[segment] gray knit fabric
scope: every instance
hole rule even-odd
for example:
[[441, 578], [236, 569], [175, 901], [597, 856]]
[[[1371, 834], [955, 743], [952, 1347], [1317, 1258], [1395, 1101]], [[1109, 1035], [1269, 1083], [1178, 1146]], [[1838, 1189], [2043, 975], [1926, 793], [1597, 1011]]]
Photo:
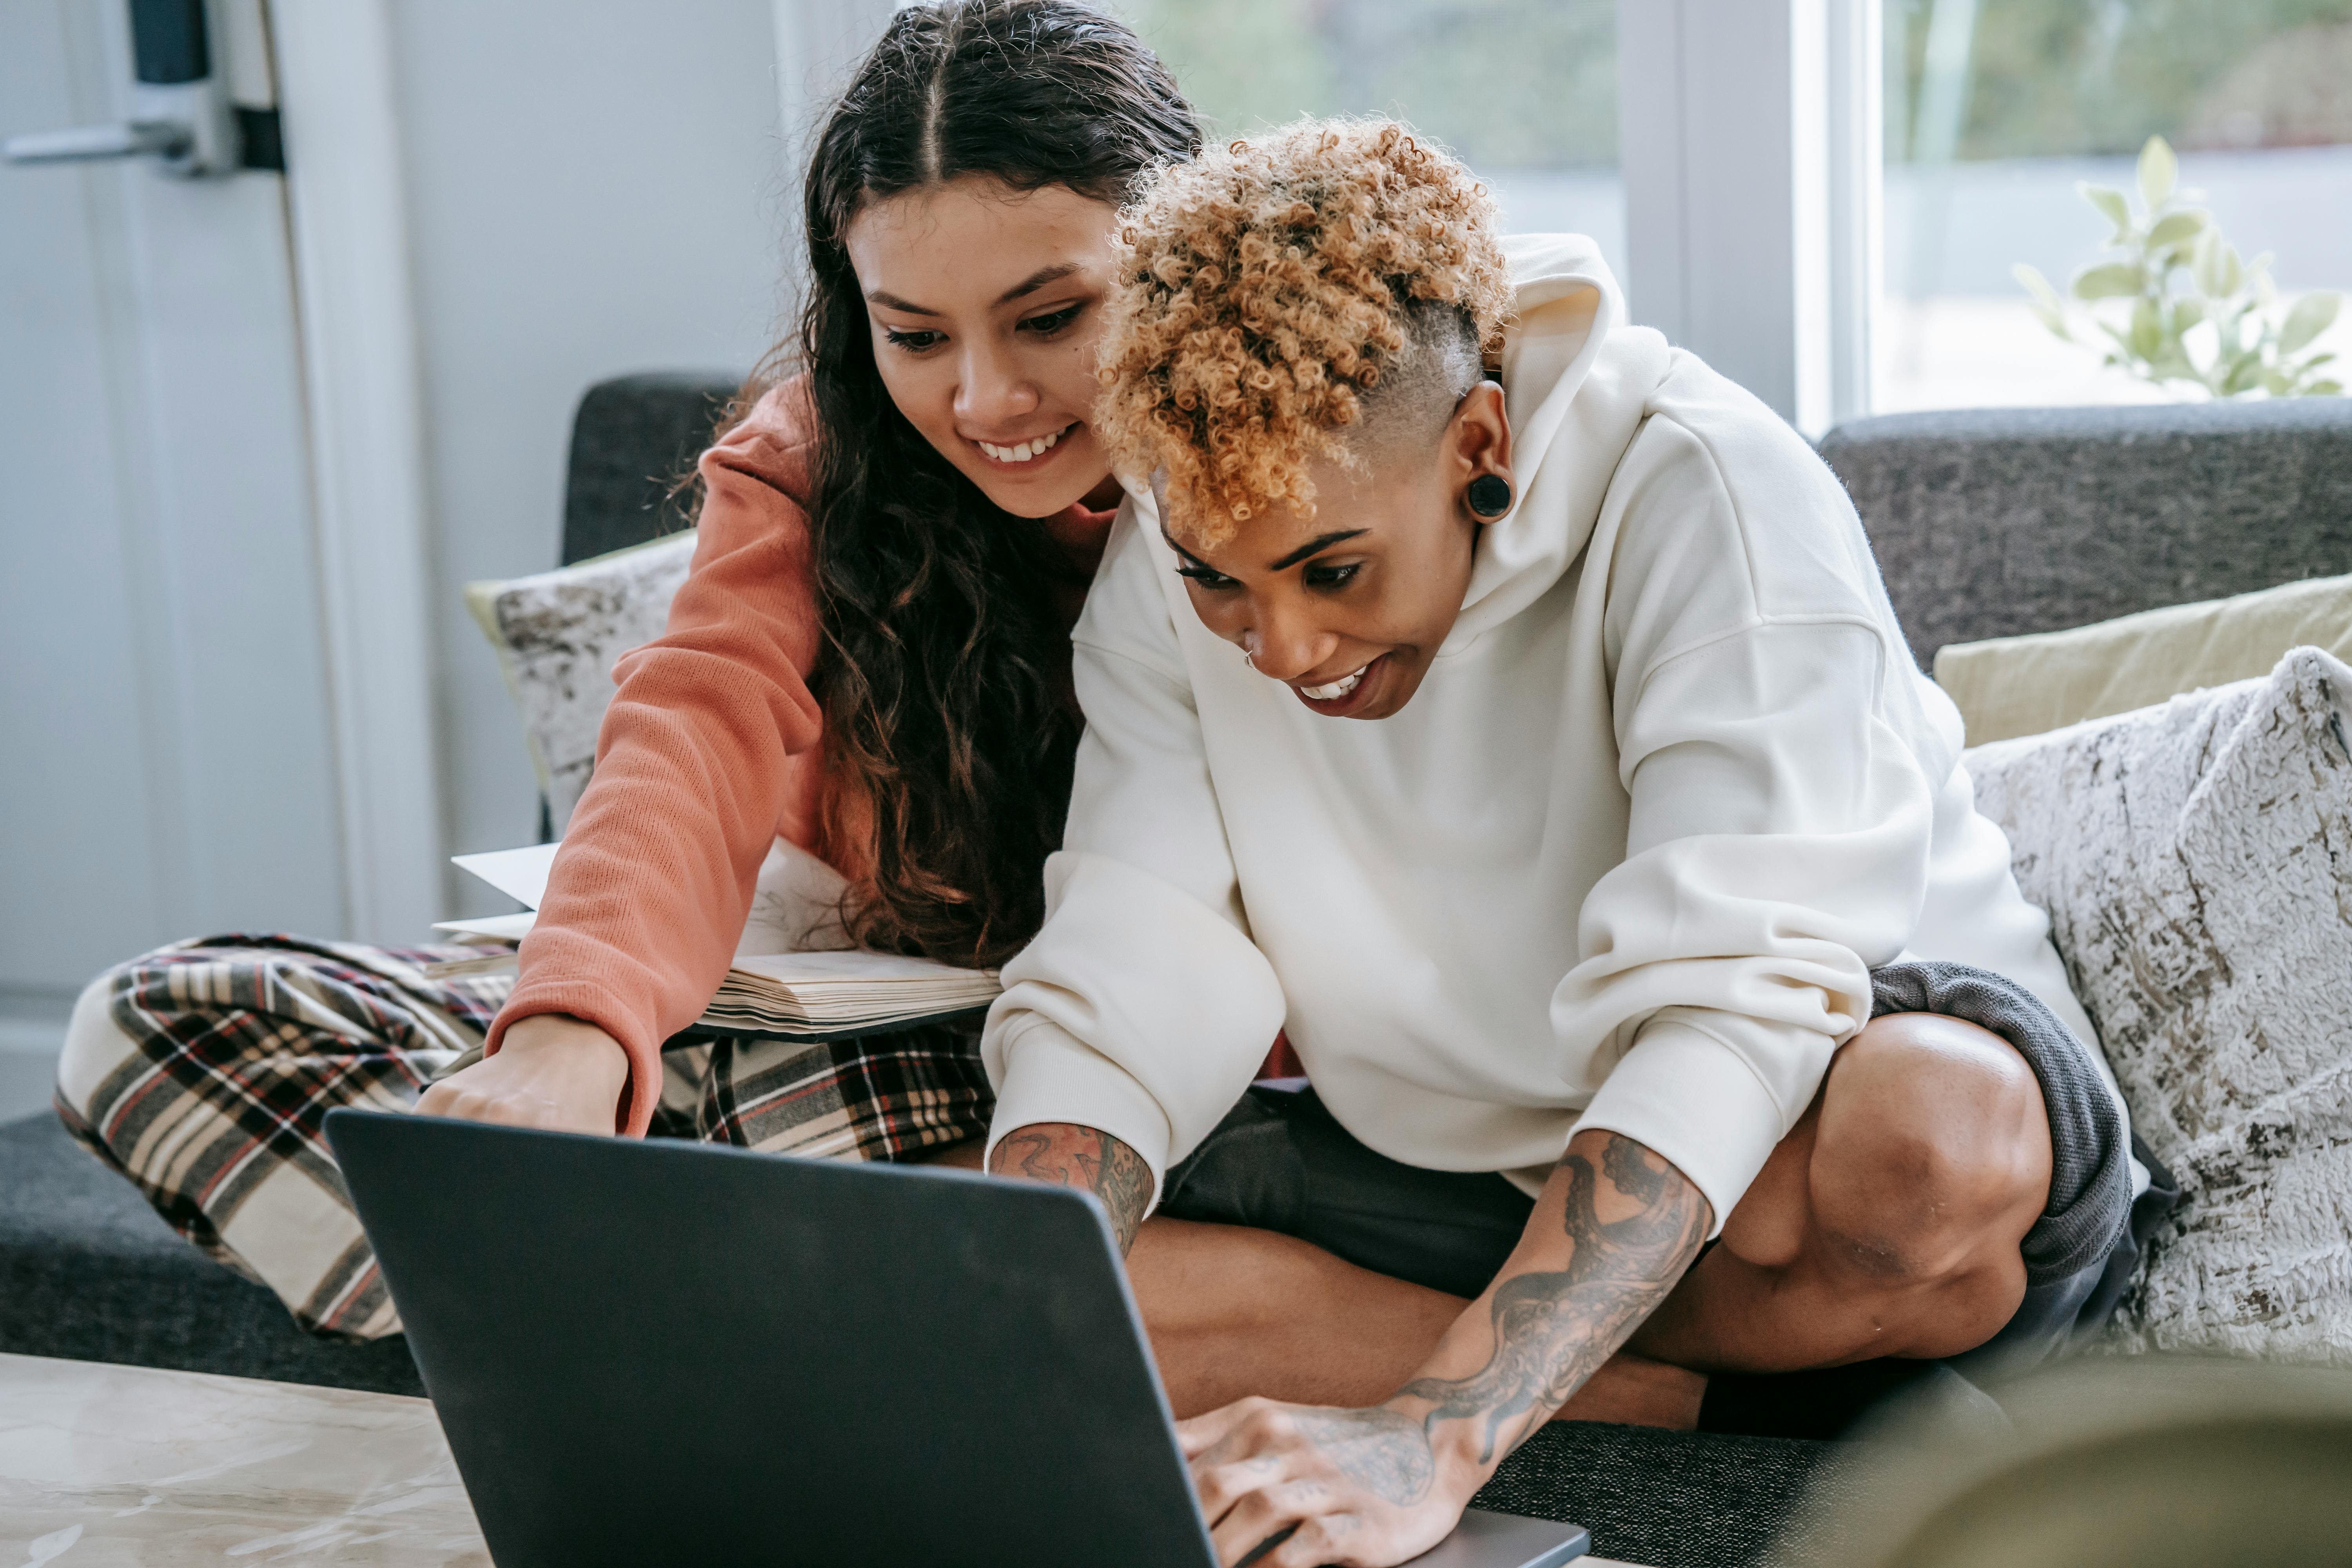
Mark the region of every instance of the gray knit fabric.
[[1909, 1012], [1934, 1013], [1970, 1022], [1999, 1035], [2019, 1050], [2041, 1084], [2052, 1136], [2053, 1167], [2048, 1205], [2021, 1243], [2029, 1288], [2066, 1278], [2106, 1259], [2126, 1227], [2132, 1195], [2126, 1131], [2085, 1047], [2032, 992], [1996, 973], [1953, 963], [1902, 963], [1873, 972], [1874, 1016]]
[[680, 487], [694, 472], [698, 457], [712, 442], [729, 399], [741, 384], [741, 375], [730, 373], [674, 373], [622, 376], [589, 387], [574, 417], [567, 475], [561, 564], [570, 564], [691, 527], [699, 493]]
[[1820, 450], [1853, 498], [1904, 631], [1923, 668], [1945, 643], [2065, 628], [2154, 607], [2240, 594], [2297, 579], [2352, 573], [2352, 398], [2315, 397], [2265, 402], [2037, 410], [1979, 410], [1883, 416], [1847, 423], [1822, 438]]

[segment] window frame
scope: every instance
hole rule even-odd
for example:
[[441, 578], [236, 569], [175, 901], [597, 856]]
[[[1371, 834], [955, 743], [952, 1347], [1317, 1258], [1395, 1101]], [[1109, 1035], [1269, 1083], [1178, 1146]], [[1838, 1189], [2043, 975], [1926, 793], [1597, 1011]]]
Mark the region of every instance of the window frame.
[[1628, 288], [1634, 321], [1655, 327], [1752, 392], [1809, 436], [1870, 411], [1872, 377], [1871, 327], [1881, 289], [1880, 175], [1883, 163], [1879, 0], [1618, 0], [1620, 163], [1627, 210]]

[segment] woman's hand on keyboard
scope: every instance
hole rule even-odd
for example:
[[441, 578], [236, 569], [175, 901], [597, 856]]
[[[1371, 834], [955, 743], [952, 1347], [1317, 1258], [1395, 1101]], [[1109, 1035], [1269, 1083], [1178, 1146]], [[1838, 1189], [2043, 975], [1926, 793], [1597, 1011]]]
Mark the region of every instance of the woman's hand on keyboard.
[[631, 1079], [627, 1056], [617, 1041], [596, 1026], [559, 1015], [537, 1015], [519, 1020], [507, 1030], [499, 1051], [431, 1085], [418, 1103], [419, 1113], [525, 1127], [608, 1135], [616, 1131], [622, 1100]]
[[1441, 1463], [1420, 1419], [1394, 1409], [1318, 1407], [1250, 1397], [1177, 1426], [1221, 1564], [1250, 1563], [1253, 1568], [1311, 1568], [1326, 1564], [1376, 1568], [1404, 1563], [1433, 1547], [1453, 1530], [1483, 1475], [1469, 1480]]

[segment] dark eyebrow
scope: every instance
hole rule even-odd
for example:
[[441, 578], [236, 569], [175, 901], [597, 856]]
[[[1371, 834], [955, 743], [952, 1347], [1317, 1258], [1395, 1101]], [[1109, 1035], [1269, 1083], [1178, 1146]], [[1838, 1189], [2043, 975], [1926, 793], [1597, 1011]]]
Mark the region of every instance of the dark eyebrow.
[[[1270, 565], [1268, 571], [1280, 572], [1298, 563], [1336, 543], [1365, 534], [1370, 530], [1360, 529], [1335, 531], [1319, 536]], [[1160, 531], [1164, 542], [1187, 563], [1210, 570], [1214, 570], [1175, 540], [1162, 522]]]
[[908, 314], [922, 316], [936, 317], [940, 312], [919, 305], [882, 289], [877, 289], [866, 293], [865, 297], [871, 302]]
[[[1002, 305], [1021, 299], [1082, 269], [1079, 263], [1072, 261], [1045, 267], [1033, 273], [1000, 296], [995, 304]], [[871, 302], [908, 314], [929, 317], [938, 317], [941, 312], [919, 305], [886, 290], [877, 289], [866, 292], [865, 298]]]
[[1362, 535], [1370, 530], [1359, 528], [1323, 534], [1295, 550], [1270, 565], [1268, 571], [1280, 572], [1300, 563], [1334, 544]]
[[1042, 268], [1001, 295], [996, 302], [1000, 305], [1011, 302], [1038, 290], [1052, 283], [1080, 270], [1080, 263], [1070, 261]]
[[1185, 562], [1207, 570], [1207, 564], [1181, 544], [1168, 531], [1163, 521], [1159, 528], [1163, 540], [1171, 549]]

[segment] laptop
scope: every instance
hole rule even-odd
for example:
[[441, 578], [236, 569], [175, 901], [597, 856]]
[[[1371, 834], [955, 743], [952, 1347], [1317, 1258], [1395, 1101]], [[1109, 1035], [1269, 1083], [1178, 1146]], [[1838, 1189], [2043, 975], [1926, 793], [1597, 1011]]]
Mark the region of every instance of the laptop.
[[[1213, 1568], [1216, 1563], [1104, 1212], [1088, 1194], [934, 1168], [802, 1160], [698, 1143], [576, 1136], [409, 1115], [335, 1110], [326, 1130], [499, 1568], [706, 1562], [987, 1567], [1116, 1563], [1127, 1568]], [[1582, 1528], [1474, 1510], [1422, 1568], [1551, 1568], [1586, 1551]]]

